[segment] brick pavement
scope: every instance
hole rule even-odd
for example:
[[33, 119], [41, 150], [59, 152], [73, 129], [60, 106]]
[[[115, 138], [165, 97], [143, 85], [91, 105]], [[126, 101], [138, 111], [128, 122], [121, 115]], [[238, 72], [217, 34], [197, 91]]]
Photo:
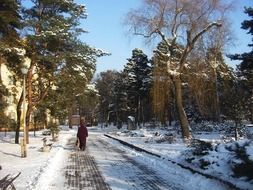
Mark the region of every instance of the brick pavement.
[[[84, 151], [74, 150], [70, 153], [65, 171], [65, 185], [64, 185], [66, 189], [77, 190], [75, 189], [96, 190], [111, 190], [111, 188], [105, 183], [103, 178], [100, 173], [93, 157], [89, 155], [89, 149], [88, 149]], [[75, 139], [71, 139], [68, 144], [70, 146], [74, 147], [75, 141]]]

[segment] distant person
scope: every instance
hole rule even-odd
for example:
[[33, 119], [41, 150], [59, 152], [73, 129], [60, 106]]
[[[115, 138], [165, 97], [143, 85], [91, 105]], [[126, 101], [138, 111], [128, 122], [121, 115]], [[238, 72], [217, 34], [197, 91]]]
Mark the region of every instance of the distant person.
[[79, 146], [80, 150], [83, 150], [84, 151], [86, 147], [86, 139], [88, 136], [88, 132], [85, 122], [85, 118], [82, 118], [80, 122], [80, 127], [78, 128], [77, 137], [79, 141]]

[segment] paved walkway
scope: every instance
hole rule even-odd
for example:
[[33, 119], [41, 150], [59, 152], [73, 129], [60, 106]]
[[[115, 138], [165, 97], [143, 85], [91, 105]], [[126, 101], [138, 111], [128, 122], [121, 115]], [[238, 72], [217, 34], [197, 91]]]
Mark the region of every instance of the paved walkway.
[[[103, 178], [100, 173], [96, 164], [93, 157], [89, 155], [89, 150], [87, 147], [87, 150], [83, 152], [84, 151], [73, 150], [75, 151], [71, 152], [69, 156], [67, 165], [65, 169], [65, 177], [66, 181], [64, 186], [68, 189], [75, 190], [75, 189], [96, 190], [110, 190], [110, 187], [105, 183]], [[68, 144], [68, 145], [74, 147], [75, 145], [75, 138], [71, 138]]]
[[[70, 150], [66, 166], [65, 166], [63, 171], [65, 180], [64, 189], [71, 190], [81, 189], [84, 190], [109, 190], [113, 189], [136, 190], [179, 190], [188, 189], [190, 188], [185, 188], [187, 183], [191, 189], [192, 184], [189, 182], [192, 178], [192, 173], [168, 162], [167, 164], [172, 166], [169, 170], [156, 169], [156, 162], [153, 164], [146, 163], [145, 157], [139, 156], [135, 152], [131, 153], [131, 150], [121, 148], [116, 144], [109, 143], [102, 137], [94, 132], [90, 131], [86, 151], [79, 151], [75, 149], [75, 137], [71, 138], [66, 147], [66, 148]], [[199, 186], [195, 189], [205, 189], [207, 188]], [[226, 189], [221, 185], [222, 189]], [[101, 175], [100, 171], [102, 172], [103, 176]], [[200, 178], [205, 180], [204, 178]]]

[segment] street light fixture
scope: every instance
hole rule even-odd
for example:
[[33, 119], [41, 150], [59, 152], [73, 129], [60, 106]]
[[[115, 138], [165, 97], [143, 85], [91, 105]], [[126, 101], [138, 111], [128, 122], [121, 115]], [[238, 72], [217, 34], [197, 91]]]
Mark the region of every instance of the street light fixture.
[[23, 103], [22, 107], [23, 107], [21, 116], [21, 124], [23, 128], [23, 139], [21, 141], [21, 156], [22, 158], [27, 157], [27, 153], [26, 138], [26, 111], [25, 107], [26, 101], [26, 76], [28, 72], [30, 61], [29, 59], [25, 59], [22, 65], [21, 71], [23, 75]]

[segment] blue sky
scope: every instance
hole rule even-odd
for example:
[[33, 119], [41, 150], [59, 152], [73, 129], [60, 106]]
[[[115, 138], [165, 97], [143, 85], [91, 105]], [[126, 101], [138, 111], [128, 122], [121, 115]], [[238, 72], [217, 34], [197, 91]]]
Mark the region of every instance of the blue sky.
[[135, 37], [130, 39], [131, 35], [127, 35], [125, 29], [122, 24], [124, 16], [131, 8], [135, 8], [138, 4], [138, 0], [88, 0], [84, 1], [78, 1], [86, 4], [88, 14], [88, 18], [81, 23], [90, 33], [82, 35], [82, 40], [88, 44], [97, 48], [104, 50], [112, 54], [109, 56], [103, 57], [98, 59], [97, 68], [97, 73], [110, 69], [114, 69], [119, 70], [123, 69], [123, 65], [127, 62], [126, 59], [130, 57], [134, 48], [140, 48], [148, 51], [148, 49], [144, 48], [144, 44], [141, 37]]
[[[83, 27], [90, 32], [81, 36], [81, 40], [92, 46], [101, 49], [111, 53], [111, 56], [102, 57], [98, 59], [97, 66], [97, 73], [110, 69], [121, 70], [126, 63], [126, 59], [131, 57], [132, 51], [135, 48], [139, 48], [143, 50], [145, 54], [151, 55], [152, 50], [152, 46], [150, 47], [144, 44], [142, 37], [132, 36], [126, 34], [126, 29], [122, 24], [124, 16], [131, 8], [137, 8], [140, 3], [140, 0], [80, 0], [76, 1], [86, 5], [88, 14], [88, 18], [82, 22], [82, 27]], [[229, 53], [238, 53], [242, 52], [249, 51], [247, 45], [251, 40], [251, 36], [246, 34], [245, 30], [240, 29], [242, 21], [249, 18], [243, 11], [243, 6], [253, 6], [253, 0], [241, 0], [236, 2], [236, 10], [231, 13], [232, 25], [232, 29], [237, 39], [238, 40], [233, 43], [236, 44], [229, 49]], [[232, 67], [238, 62], [231, 62], [230, 60], [226, 59]]]

